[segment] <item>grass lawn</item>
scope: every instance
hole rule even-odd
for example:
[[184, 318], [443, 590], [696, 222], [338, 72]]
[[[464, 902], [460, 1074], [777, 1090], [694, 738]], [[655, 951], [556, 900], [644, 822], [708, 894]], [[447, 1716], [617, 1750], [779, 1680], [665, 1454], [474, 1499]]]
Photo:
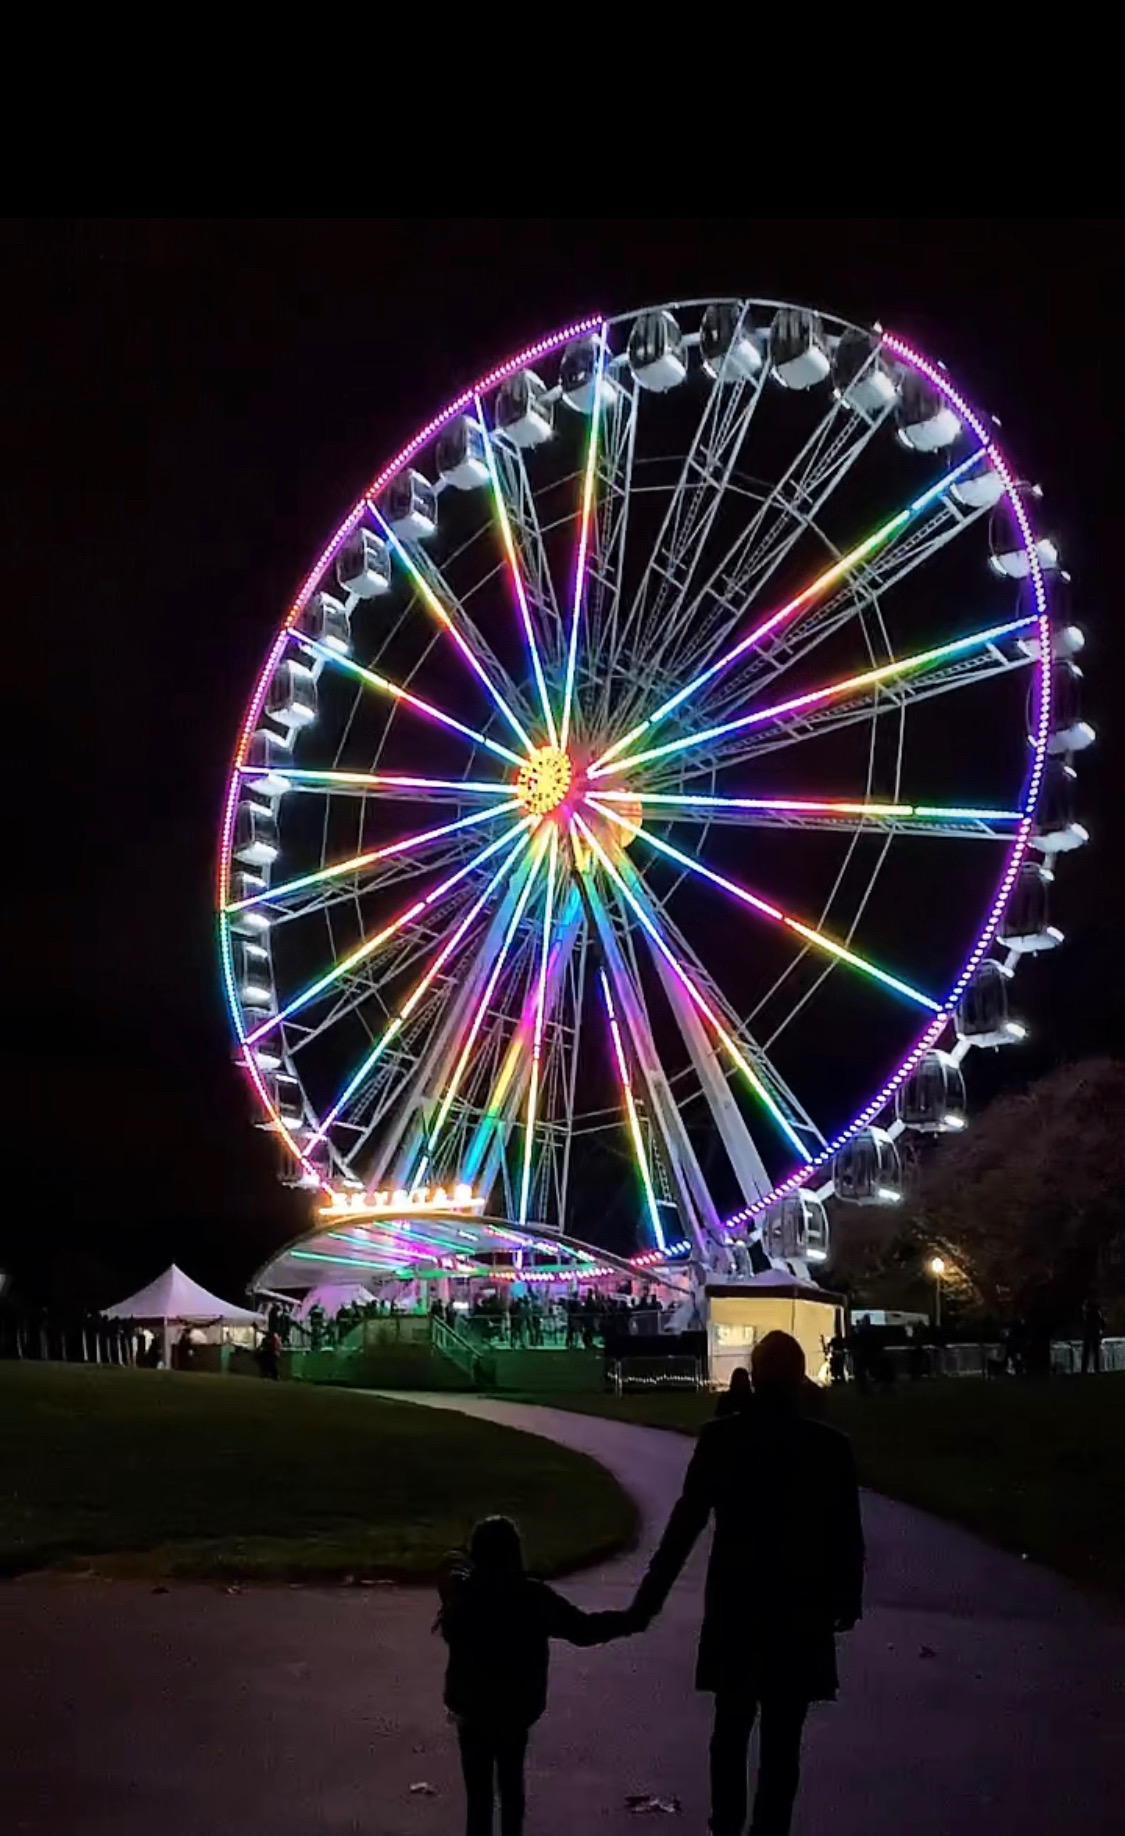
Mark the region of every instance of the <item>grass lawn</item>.
[[610, 1474], [590, 1459], [546, 1441], [459, 1415], [325, 1388], [203, 1375], [3, 1361], [0, 1365], [0, 1575], [59, 1565], [96, 1567], [101, 1572], [258, 1579], [423, 1578], [483, 1514], [506, 1511], [521, 1523], [530, 1567], [543, 1574], [562, 1572], [626, 1544], [636, 1528], [634, 1506]]
[[[899, 1385], [888, 1395], [862, 1395], [852, 1386], [820, 1393], [823, 1416], [852, 1437], [862, 1482], [874, 1489], [958, 1521], [1000, 1545], [1047, 1564], [1085, 1584], [1125, 1598], [1125, 1374], [1037, 1382], [954, 1379]], [[552, 1404], [692, 1433], [714, 1413], [709, 1396], [640, 1394], [622, 1397], [552, 1397]]]

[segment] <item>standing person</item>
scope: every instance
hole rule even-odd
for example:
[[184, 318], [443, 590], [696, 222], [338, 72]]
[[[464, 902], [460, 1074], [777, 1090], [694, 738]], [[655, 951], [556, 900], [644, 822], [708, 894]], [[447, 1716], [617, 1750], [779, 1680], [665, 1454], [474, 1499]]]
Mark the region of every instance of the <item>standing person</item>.
[[761, 1714], [760, 1762], [753, 1818], [754, 1836], [788, 1836], [798, 1783], [803, 1728], [810, 1702], [834, 1699], [838, 1687], [834, 1634], [852, 1628], [861, 1614], [864, 1553], [858, 1492], [850, 1445], [844, 1436], [799, 1412], [806, 1362], [798, 1342], [777, 1330], [764, 1336], [751, 1353], [751, 1406], [703, 1428], [689, 1466], [684, 1487], [630, 1611], [638, 1628], [657, 1615], [710, 1515], [715, 1519], [696, 1669], [696, 1687], [716, 1695], [710, 1765], [713, 1836], [742, 1836], [747, 1812], [749, 1740], [755, 1719]]
[[721, 1418], [737, 1413], [750, 1404], [752, 1396], [750, 1373], [744, 1366], [738, 1366], [732, 1371], [726, 1392], [720, 1393], [716, 1403], [715, 1412], [716, 1418]]
[[1086, 1299], [1083, 1309], [1083, 1342], [1081, 1364], [1082, 1374], [1086, 1374], [1092, 1369], [1096, 1373], [1100, 1373], [1102, 1368], [1102, 1336], [1106, 1324], [1095, 1295], [1091, 1293]]
[[257, 1354], [260, 1372], [263, 1378], [272, 1381], [278, 1381], [280, 1374], [280, 1362], [281, 1340], [279, 1334], [274, 1326], [268, 1325], [261, 1342]]
[[546, 1708], [550, 1638], [557, 1637], [579, 1646], [591, 1646], [628, 1633], [633, 1623], [626, 1612], [585, 1613], [545, 1584], [526, 1575], [519, 1532], [511, 1519], [496, 1515], [478, 1522], [470, 1538], [468, 1563], [459, 1559], [443, 1577], [437, 1626], [450, 1647], [443, 1700], [456, 1721], [467, 1804], [466, 1836], [492, 1836], [494, 1800], [499, 1797], [501, 1836], [522, 1836], [525, 1806], [524, 1762], [530, 1730]]

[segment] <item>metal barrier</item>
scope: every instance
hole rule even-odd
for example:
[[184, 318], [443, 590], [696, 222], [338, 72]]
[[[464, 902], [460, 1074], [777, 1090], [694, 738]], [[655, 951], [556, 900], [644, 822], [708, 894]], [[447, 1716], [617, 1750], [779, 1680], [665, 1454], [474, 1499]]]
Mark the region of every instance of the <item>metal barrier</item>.
[[612, 1361], [607, 1368], [613, 1392], [620, 1395], [628, 1391], [654, 1389], [701, 1390], [704, 1386], [702, 1361], [691, 1357], [670, 1355], [663, 1357], [631, 1357]]

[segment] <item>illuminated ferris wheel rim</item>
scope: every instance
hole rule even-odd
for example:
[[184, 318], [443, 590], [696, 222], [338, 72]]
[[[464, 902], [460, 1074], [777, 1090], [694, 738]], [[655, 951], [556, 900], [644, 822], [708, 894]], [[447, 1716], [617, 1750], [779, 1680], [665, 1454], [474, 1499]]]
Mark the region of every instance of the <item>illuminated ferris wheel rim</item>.
[[[929, 1003], [933, 1013], [891, 1077], [832, 1141], [755, 1203], [727, 1220], [739, 1224], [814, 1177], [845, 1142], [870, 1125], [949, 1025], [961, 995], [988, 952], [1027, 849], [1045, 759], [1050, 718], [1051, 644], [1046, 593], [1038, 547], [1019, 488], [993, 439], [991, 428], [950, 384], [943, 371], [895, 335], [847, 327], [872, 342], [879, 354], [921, 378], [936, 391], [980, 443], [969, 457], [997, 474], [1018, 530], [1034, 614], [1003, 629], [1036, 628], [1037, 704], [1026, 788], [993, 904], [960, 972], [943, 999]], [[322, 552], [290, 608], [265, 659], [243, 721], [228, 784], [219, 854], [220, 908], [227, 906], [235, 819], [249, 746], [262, 718], [266, 696], [304, 610], [345, 542], [362, 524], [389, 485], [429, 443], [497, 386], [579, 339], [595, 337], [605, 354], [614, 328], [638, 322], [632, 312], [607, 321], [594, 314], [532, 344], [464, 391], [421, 429], [367, 487]], [[612, 784], [619, 769], [637, 764], [636, 731], [619, 738], [601, 755], [585, 761], [580, 771], [554, 728], [548, 703], [548, 734], [538, 746], [525, 730], [523, 754], [493, 743], [491, 750], [511, 760], [513, 802], [534, 821], [550, 817], [579, 792], [601, 817], [622, 827], [639, 821], [635, 808], [611, 808], [635, 800]], [[275, 1130], [309, 1177], [327, 1192], [332, 1188], [277, 1110], [248, 1038], [233, 980], [229, 924], [221, 923], [225, 979], [239, 1042], [239, 1057]], [[575, 801], [572, 809], [579, 829], [596, 845], [585, 817]], [[715, 304], [701, 301], [650, 310], [656, 314]], [[792, 311], [782, 303], [753, 301], [752, 307]], [[721, 302], [746, 313], [747, 301]], [[640, 727], [657, 725], [660, 709]], [[649, 751], [675, 752], [676, 742]], [[569, 714], [572, 660], [565, 712]], [[647, 799], [657, 805], [660, 792]]]

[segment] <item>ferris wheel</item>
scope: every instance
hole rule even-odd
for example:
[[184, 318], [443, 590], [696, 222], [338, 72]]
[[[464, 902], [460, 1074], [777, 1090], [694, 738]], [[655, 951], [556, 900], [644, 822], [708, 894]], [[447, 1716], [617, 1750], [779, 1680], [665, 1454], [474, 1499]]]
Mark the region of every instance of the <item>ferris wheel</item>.
[[[219, 921], [224, 981], [241, 1062], [296, 1181], [318, 1191], [325, 1211], [485, 1215], [509, 1231], [597, 1242], [606, 1207], [622, 1203], [621, 1146], [627, 1148], [641, 1263], [684, 1257], [712, 1268], [739, 1242], [794, 1264], [825, 1255], [824, 1197], [892, 1204], [902, 1195], [898, 1135], [963, 1127], [965, 1052], [1020, 1039], [1007, 991], [1020, 957], [1059, 942], [1047, 905], [1057, 857], [1088, 839], [1075, 813], [1075, 757], [1091, 742], [1058, 550], [1036, 526], [1036, 494], [1001, 457], [993, 424], [905, 339], [787, 303], [730, 299], [680, 303], [566, 326], [505, 362], [429, 420], [348, 511], [284, 619], [253, 688], [228, 779], [219, 852]], [[407, 1239], [369, 1237], [393, 1265]]]

